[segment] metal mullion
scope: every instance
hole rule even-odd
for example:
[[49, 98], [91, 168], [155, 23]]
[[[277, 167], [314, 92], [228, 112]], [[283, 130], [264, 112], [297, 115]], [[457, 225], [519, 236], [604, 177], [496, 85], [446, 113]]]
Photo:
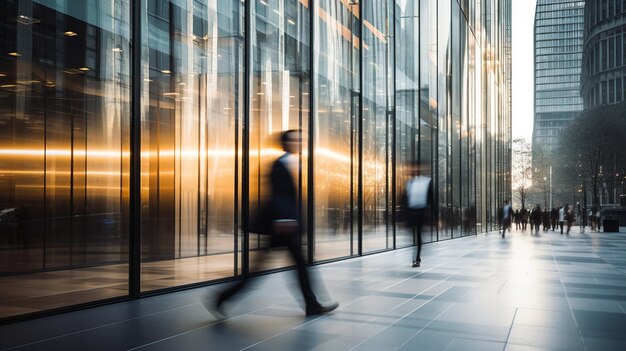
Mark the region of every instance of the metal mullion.
[[358, 129], [357, 135], [358, 158], [357, 203], [357, 250], [359, 257], [363, 255], [363, 187], [363, 103], [364, 81], [363, 77], [364, 73], [363, 56], [364, 36], [363, 13], [363, 9], [365, 0], [360, 0], [359, 5], [359, 35], [360, 39], [359, 52], [359, 103], [357, 127]]
[[244, 104], [242, 130], [242, 189], [241, 199], [242, 203], [241, 214], [241, 221], [243, 230], [242, 253], [242, 274], [247, 275], [249, 271], [249, 233], [248, 229], [249, 225], [249, 172], [250, 162], [249, 158], [250, 134], [250, 106], [252, 70], [251, 34], [252, 30], [252, 25], [251, 0], [245, 1], [244, 16], [244, 21], [245, 25], [244, 36]]
[[[435, 113], [435, 117], [437, 121], [437, 127], [434, 139], [436, 144], [432, 147], [431, 172], [433, 175], [433, 179], [430, 184], [434, 183], [434, 179], [436, 178], [439, 186], [439, 141], [440, 127], [439, 110], [440, 106], [439, 95], [439, 82], [437, 79], [435, 90], [435, 95], [437, 98], [437, 105]], [[438, 205], [440, 200], [439, 191], [437, 190], [438, 186], [435, 188], [434, 186], [432, 191], [437, 193], [432, 195], [436, 203], [431, 205], [431, 234], [433, 227], [433, 222], [435, 223], [436, 237], [436, 241], [439, 241], [439, 234], [440, 232], [438, 223], [440, 219], [441, 214], [439, 210], [440, 206]], [[437, 66], [439, 63], [439, 33], [437, 29], [436, 39], [437, 43], [436, 59], [435, 61]], [[438, 2], [435, 4], [436, 8], [436, 13], [435, 20], [437, 21], [436, 28], [439, 28], [438, 24], [439, 18], [439, 8]], [[446, 79], [446, 75], [444, 75], [444, 79]], [[437, 162], [432, 162], [434, 160]]]
[[141, 91], [142, 86], [141, 63], [141, 22], [142, 0], [135, 0], [131, 2], [131, 24], [132, 28], [131, 37], [131, 111], [130, 134], [130, 185], [129, 224], [130, 228], [129, 243], [129, 294], [131, 298], [139, 298], [141, 290], [141, 169]]
[[396, 72], [397, 68], [396, 65], [397, 61], [396, 56], [397, 55], [396, 48], [396, 0], [392, 0], [392, 16], [393, 40], [392, 53], [393, 51], [392, 66], [392, 73], [393, 105], [391, 113], [392, 122], [392, 159], [391, 166], [392, 164], [391, 187], [392, 197], [391, 201], [392, 225], [393, 249], [397, 249], [396, 228], [396, 202], [397, 162], [396, 155], [397, 142], [396, 138], [397, 134], [396, 108], [397, 104], [396, 97]]
[[314, 128], [315, 108], [315, 87], [317, 83], [315, 79], [314, 49], [315, 41], [315, 14], [316, 4], [315, 0], [310, 0], [309, 3], [309, 91], [309, 112], [308, 127], [309, 131], [308, 148], [307, 191], [308, 204], [307, 207], [307, 258], [309, 263], [314, 262], [315, 244], [315, 237], [314, 233], [315, 229], [314, 209], [315, 203], [314, 180], [314, 146], [315, 132]]

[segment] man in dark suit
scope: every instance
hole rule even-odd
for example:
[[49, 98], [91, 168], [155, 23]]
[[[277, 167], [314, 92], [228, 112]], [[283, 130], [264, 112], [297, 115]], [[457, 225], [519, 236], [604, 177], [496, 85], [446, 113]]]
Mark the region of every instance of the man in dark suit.
[[[314, 315], [327, 313], [337, 308], [339, 304], [335, 303], [325, 306], [319, 303], [312, 289], [301, 247], [301, 226], [300, 209], [296, 184], [299, 172], [299, 160], [297, 156], [300, 152], [301, 142], [301, 130], [289, 130], [282, 133], [281, 140], [285, 153], [275, 161], [271, 169], [270, 179], [271, 187], [271, 196], [266, 208], [263, 212], [263, 220], [268, 221], [260, 227], [269, 229], [272, 247], [286, 247], [295, 263], [300, 287], [306, 306], [306, 315]], [[242, 289], [247, 283], [247, 276], [245, 276], [236, 284], [220, 294], [213, 309], [223, 316], [221, 308], [223, 303]]]

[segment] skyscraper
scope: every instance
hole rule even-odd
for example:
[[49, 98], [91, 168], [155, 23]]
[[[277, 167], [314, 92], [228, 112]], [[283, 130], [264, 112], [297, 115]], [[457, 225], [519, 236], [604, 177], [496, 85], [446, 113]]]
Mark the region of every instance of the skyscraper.
[[583, 69], [581, 73], [581, 94], [586, 109], [601, 105], [613, 104], [625, 101], [626, 67], [626, 1], [620, 0], [587, 0], [585, 6], [584, 52], [582, 64]]
[[[610, 122], [609, 130], [621, 133], [620, 125], [616, 121], [622, 120], [626, 115], [626, 64], [626, 0], [587, 0], [585, 4], [584, 23], [584, 47], [580, 80], [581, 84], [580, 89], [584, 103], [585, 115], [591, 119], [594, 126], [598, 125], [599, 119], [608, 118]], [[613, 153], [606, 151], [599, 157], [593, 157], [593, 161], [601, 165], [595, 173], [587, 174], [587, 181], [593, 185], [586, 188], [590, 193], [587, 198], [592, 200], [594, 205], [611, 204], [620, 204], [620, 196], [626, 196], [626, 169], [624, 165], [626, 161], [626, 155], [619, 146]], [[611, 144], [620, 144], [622, 138], [619, 133]], [[611, 140], [609, 135], [602, 140]], [[603, 155], [614, 155], [601, 159]], [[611, 121], [611, 117], [618, 118]], [[605, 137], [605, 133], [599, 132]]]
[[584, 107], [580, 95], [580, 75], [583, 41], [584, 1], [562, 0], [538, 0], [535, 15], [535, 111], [533, 133], [533, 150], [541, 149], [548, 152], [554, 150], [558, 145], [560, 130], [567, 126]]

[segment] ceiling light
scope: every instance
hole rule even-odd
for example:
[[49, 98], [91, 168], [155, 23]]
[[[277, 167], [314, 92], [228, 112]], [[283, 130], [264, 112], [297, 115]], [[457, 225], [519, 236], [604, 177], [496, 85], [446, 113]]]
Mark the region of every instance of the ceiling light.
[[87, 67], [79, 67], [81, 68], [77, 68], [81, 71], [88, 71], [91, 69]]
[[18, 57], [22, 55], [16, 52], [10, 52], [7, 54], [14, 57]]
[[72, 68], [63, 71], [67, 74], [73, 75], [82, 74], [84, 73], [78, 69]]
[[22, 15], [20, 15], [13, 19], [17, 22], [24, 25], [30, 25], [35, 24], [40, 22], [39, 20], [32, 18], [28, 16]]
[[76, 33], [72, 31], [66, 31], [62, 33], [64, 34], [64, 35], [68, 37], [72, 37], [77, 36], [77, 33]]
[[169, 70], [162, 70], [161, 72], [164, 74], [170, 74], [173, 73]]

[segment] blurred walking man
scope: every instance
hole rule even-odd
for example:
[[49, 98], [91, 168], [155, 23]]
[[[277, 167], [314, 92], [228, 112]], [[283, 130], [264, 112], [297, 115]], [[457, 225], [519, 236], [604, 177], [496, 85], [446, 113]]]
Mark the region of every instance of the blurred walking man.
[[422, 161], [413, 165], [413, 173], [415, 176], [407, 182], [405, 188], [407, 224], [411, 227], [417, 240], [416, 256], [414, 261], [412, 267], [420, 267], [421, 263], [421, 253], [422, 239], [421, 232], [427, 207], [433, 205], [433, 198], [432, 181], [430, 177], [426, 176], [430, 174], [430, 168], [427, 162]]
[[[301, 130], [289, 130], [282, 133], [281, 138], [282, 145], [285, 152], [272, 166], [270, 178], [271, 186], [271, 196], [266, 208], [263, 212], [261, 220], [266, 222], [260, 227], [267, 228], [271, 237], [270, 247], [286, 247], [295, 263], [301, 292], [305, 302], [306, 315], [316, 315], [331, 312], [339, 306], [336, 302], [326, 306], [319, 303], [313, 291], [307, 270], [306, 263], [302, 253], [301, 242], [301, 221], [296, 182], [299, 172], [299, 160], [297, 156], [300, 152], [301, 142]], [[223, 303], [240, 291], [248, 283], [248, 279], [245, 275], [237, 284], [219, 294], [213, 310], [223, 316], [222, 307]], [[262, 261], [267, 253], [260, 253], [259, 261]]]
[[505, 237], [505, 233], [508, 228], [510, 232], [511, 223], [512, 209], [512, 208], [508, 200], [506, 200], [503, 207], [502, 214], [502, 233], [501, 235], [503, 239]]

